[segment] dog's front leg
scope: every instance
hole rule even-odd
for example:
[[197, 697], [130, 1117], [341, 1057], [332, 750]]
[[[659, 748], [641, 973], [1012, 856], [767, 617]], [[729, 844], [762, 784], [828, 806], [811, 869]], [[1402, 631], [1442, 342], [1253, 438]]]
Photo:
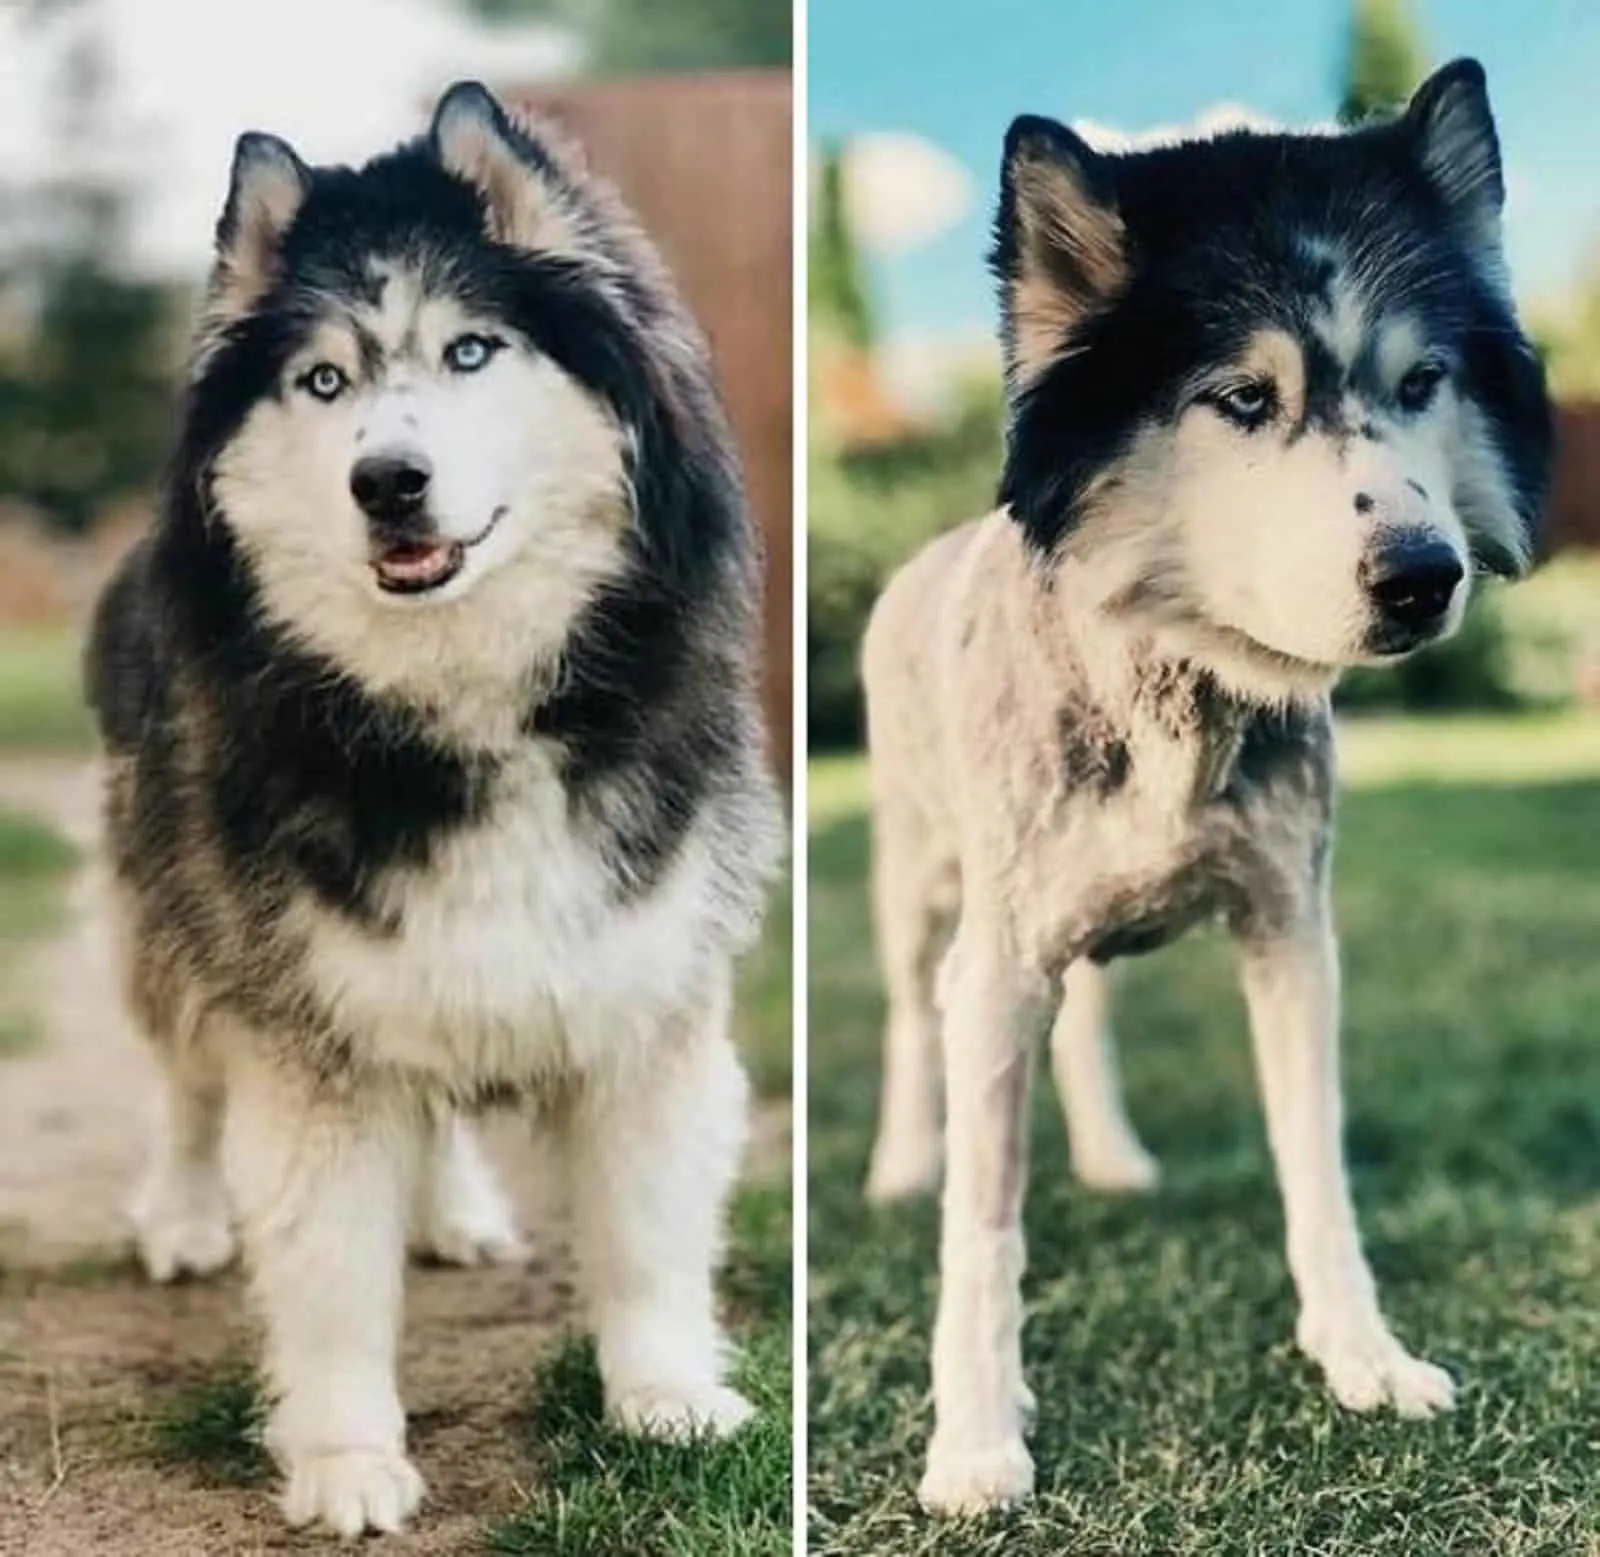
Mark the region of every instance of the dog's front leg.
[[947, 1092], [940, 1298], [933, 1347], [935, 1427], [919, 1496], [926, 1507], [945, 1513], [964, 1513], [1016, 1502], [1033, 1491], [1033, 1464], [1021, 1436], [1027, 1399], [1021, 1366], [1021, 1281], [1025, 1260], [1021, 1215], [1026, 1173], [1027, 1099], [1043, 986], [1021, 976], [1001, 937], [965, 921], [940, 976]]
[[320, 1522], [345, 1535], [398, 1529], [420, 1500], [424, 1485], [404, 1453], [404, 1417], [395, 1384], [408, 1202], [415, 1168], [419, 1122], [411, 1110], [383, 1096], [318, 1099], [305, 1079], [240, 1056], [231, 1066], [224, 1143], [225, 1171], [238, 1213], [255, 1297], [267, 1329], [266, 1376], [272, 1403], [265, 1441], [288, 1478], [282, 1506], [291, 1525]]
[[1403, 1415], [1425, 1417], [1452, 1406], [1453, 1386], [1444, 1371], [1410, 1355], [1387, 1327], [1361, 1245], [1348, 1185], [1342, 1146], [1342, 1099], [1338, 1049], [1339, 976], [1336, 944], [1324, 892], [1298, 923], [1284, 930], [1241, 935], [1242, 972], [1269, 1138], [1285, 1210], [1288, 1256], [1301, 1307], [1296, 1337], [1302, 1350], [1321, 1367], [1336, 1398], [1349, 1409], [1367, 1411], [1388, 1401]]
[[607, 1414], [624, 1429], [657, 1437], [733, 1431], [753, 1414], [751, 1406], [722, 1380], [726, 1349], [714, 1312], [713, 1273], [720, 1250], [724, 1204], [735, 1174], [746, 1130], [747, 1085], [728, 1033], [729, 997], [726, 977], [719, 977], [717, 990], [703, 1008], [672, 1017], [638, 1066], [595, 1082], [574, 1103], [565, 1124], [571, 1177], [573, 1238], [594, 1324]]

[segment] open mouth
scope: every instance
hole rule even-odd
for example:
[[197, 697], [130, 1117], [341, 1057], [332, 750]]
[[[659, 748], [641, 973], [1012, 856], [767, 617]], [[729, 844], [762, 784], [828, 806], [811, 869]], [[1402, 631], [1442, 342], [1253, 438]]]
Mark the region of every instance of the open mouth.
[[399, 595], [421, 595], [440, 589], [458, 575], [464, 567], [469, 550], [484, 541], [496, 527], [506, 510], [501, 507], [496, 509], [482, 531], [465, 541], [447, 538], [423, 541], [402, 541], [374, 550], [371, 561], [377, 585], [383, 592]]

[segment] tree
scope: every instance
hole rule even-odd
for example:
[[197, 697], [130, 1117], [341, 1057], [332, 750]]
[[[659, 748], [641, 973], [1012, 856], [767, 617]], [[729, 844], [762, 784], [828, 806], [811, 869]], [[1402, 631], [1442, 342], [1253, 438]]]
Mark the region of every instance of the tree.
[[[91, 25], [67, 36], [52, 104], [61, 171], [32, 186], [1, 190], [0, 213], [10, 225], [0, 265], [0, 495], [21, 498], [57, 528], [81, 531], [107, 503], [148, 494], [158, 480], [169, 440], [176, 301], [166, 286], [123, 276], [118, 267], [129, 193], [87, 153], [102, 132], [96, 114], [105, 91], [109, 68], [103, 40]], [[54, 8], [39, 1], [29, 19], [43, 25], [79, 20], [65, 4]]]
[[1428, 52], [1405, 0], [1354, 0], [1345, 56], [1340, 121], [1349, 125], [1371, 116], [1403, 106], [1427, 73]]
[[786, 67], [791, 63], [793, 19], [792, 0], [468, 0], [472, 8], [491, 21], [542, 20], [570, 26], [587, 43], [590, 68], [600, 74], [752, 67]]
[[843, 153], [836, 144], [822, 150], [816, 204], [809, 240], [808, 291], [809, 320], [813, 328], [860, 352], [871, 349], [874, 331], [861, 254], [850, 225], [845, 201]]

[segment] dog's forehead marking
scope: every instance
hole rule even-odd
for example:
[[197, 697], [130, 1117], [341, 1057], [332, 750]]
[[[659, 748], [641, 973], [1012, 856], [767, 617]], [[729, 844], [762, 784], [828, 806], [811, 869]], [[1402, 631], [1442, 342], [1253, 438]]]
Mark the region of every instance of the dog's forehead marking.
[[1373, 362], [1380, 381], [1385, 388], [1391, 388], [1426, 355], [1427, 339], [1419, 320], [1408, 314], [1391, 314], [1379, 321], [1373, 353]]
[[1312, 312], [1311, 329], [1340, 367], [1347, 373], [1354, 367], [1367, 337], [1369, 325], [1364, 301], [1348, 276], [1335, 270], [1328, 279], [1325, 302]]
[[373, 266], [377, 297], [373, 305], [361, 310], [358, 321], [369, 330], [386, 356], [395, 357], [408, 352], [414, 338], [416, 316], [424, 297], [420, 279], [414, 272], [391, 263], [379, 262]]

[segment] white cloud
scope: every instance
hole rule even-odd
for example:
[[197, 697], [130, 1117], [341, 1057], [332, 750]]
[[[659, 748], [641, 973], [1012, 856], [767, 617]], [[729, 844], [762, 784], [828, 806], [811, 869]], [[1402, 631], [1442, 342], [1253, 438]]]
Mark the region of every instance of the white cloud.
[[[1071, 128], [1097, 150], [1108, 152], [1130, 151], [1210, 139], [1233, 130], [1275, 131], [1285, 128], [1281, 123], [1242, 104], [1224, 101], [1205, 107], [1188, 123], [1160, 125], [1137, 131], [1128, 131], [1089, 119], [1072, 121]], [[1303, 133], [1333, 133], [1338, 127], [1330, 123], [1297, 128]]]
[[844, 152], [844, 190], [847, 214], [853, 230], [863, 245], [877, 253], [894, 254], [918, 247], [958, 223], [971, 209], [975, 193], [973, 178], [963, 164], [934, 143], [909, 133], [877, 132], [851, 138]]
[[953, 333], [904, 332], [884, 342], [877, 362], [883, 388], [899, 409], [914, 420], [933, 421], [949, 414], [958, 404], [963, 386], [974, 381], [997, 379], [1000, 371], [999, 346], [992, 330], [986, 327]]
[[[15, 185], [70, 171], [76, 163], [101, 172], [111, 167], [135, 189], [129, 260], [140, 270], [190, 276], [205, 264], [211, 229], [223, 199], [233, 141], [246, 128], [281, 134], [312, 162], [358, 161], [419, 129], [427, 99], [458, 75], [482, 76], [492, 85], [526, 84], [569, 72], [580, 62], [573, 38], [550, 28], [489, 29], [440, 0], [271, 0], [270, 4], [225, 4], [218, 0], [94, 0], [31, 26], [0, 9], [0, 181]], [[106, 92], [92, 122], [75, 137], [57, 134], [62, 77], [73, 42], [86, 29], [98, 36], [110, 69]]]

